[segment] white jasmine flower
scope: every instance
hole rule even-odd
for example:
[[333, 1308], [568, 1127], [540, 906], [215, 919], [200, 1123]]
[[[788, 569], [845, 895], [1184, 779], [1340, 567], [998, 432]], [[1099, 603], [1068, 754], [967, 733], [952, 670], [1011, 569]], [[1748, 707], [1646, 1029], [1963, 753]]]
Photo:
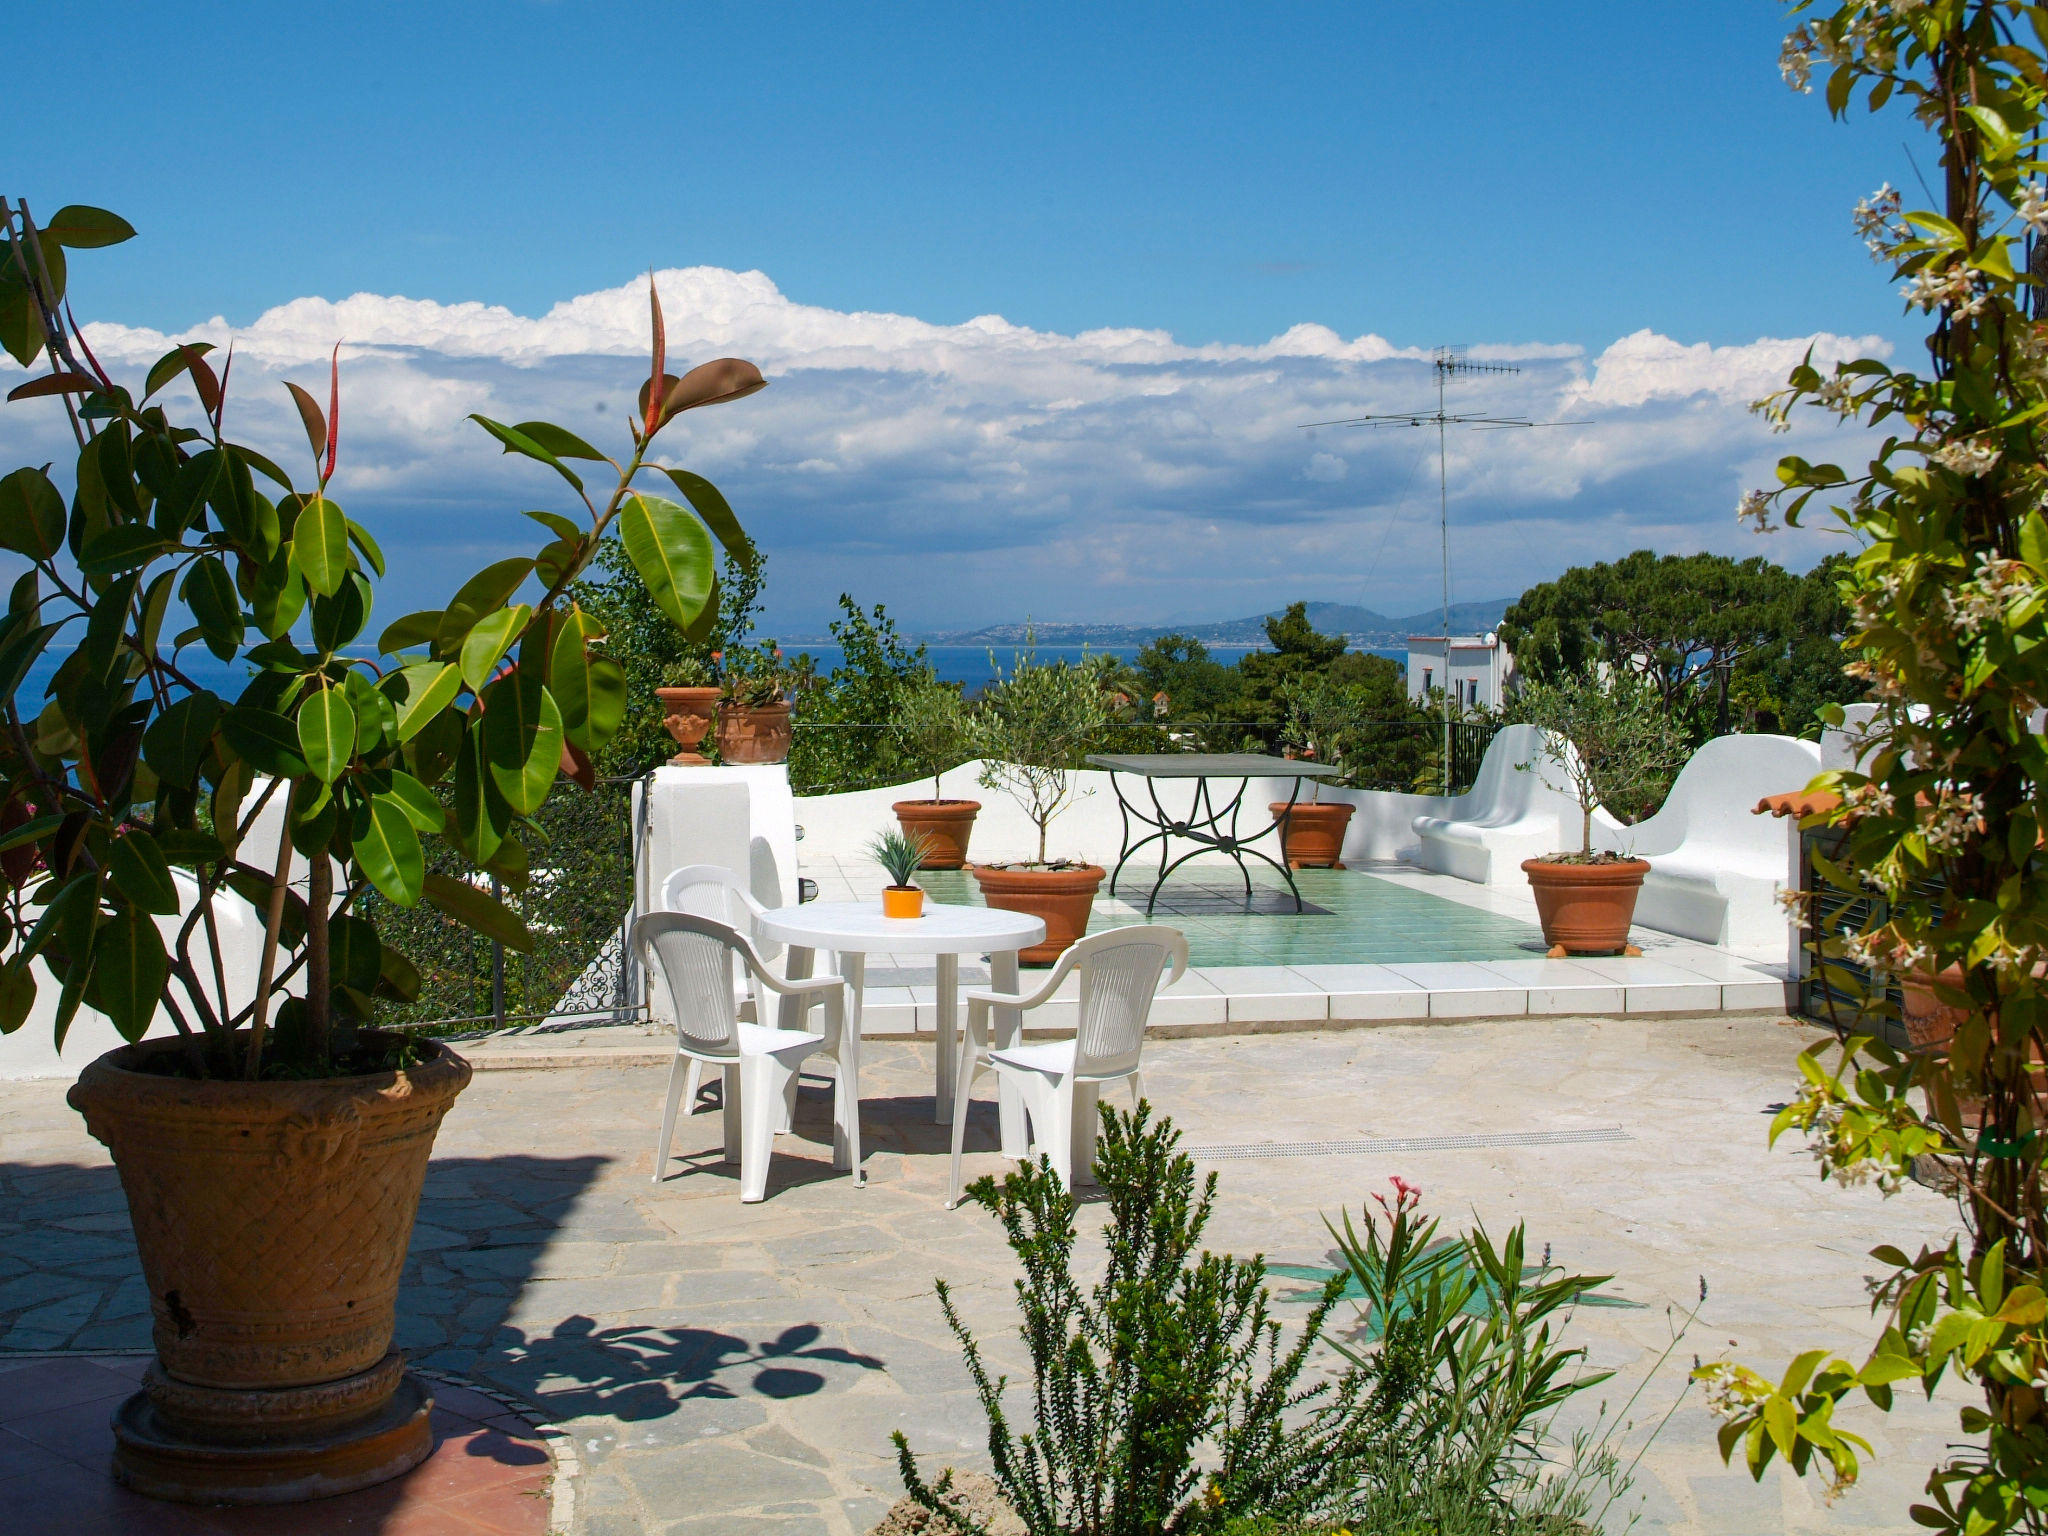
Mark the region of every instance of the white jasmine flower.
[[1945, 444], [1929, 453], [1929, 457], [1942, 467], [1965, 477], [1980, 477], [1989, 473], [2000, 462], [2000, 449], [1993, 444], [1979, 440], [1962, 439]]
[[1775, 531], [1771, 518], [1771, 494], [1760, 490], [1751, 490], [1744, 493], [1739, 502], [1736, 515], [1739, 522], [1750, 523], [1757, 532]]
[[1803, 94], [1810, 93], [1810, 76], [1814, 47], [1809, 27], [1802, 26], [1787, 36], [1782, 45], [1779, 63], [1781, 74], [1790, 88]]

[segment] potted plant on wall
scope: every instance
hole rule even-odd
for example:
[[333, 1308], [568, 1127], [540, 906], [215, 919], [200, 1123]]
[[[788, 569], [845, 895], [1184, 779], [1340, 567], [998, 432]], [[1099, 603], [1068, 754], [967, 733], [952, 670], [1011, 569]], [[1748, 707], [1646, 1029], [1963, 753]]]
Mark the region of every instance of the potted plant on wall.
[[[485, 872], [521, 888], [532, 821], [566, 765], [580, 775], [623, 716], [625, 675], [567, 589], [605, 537], [617, 532], [648, 590], [678, 625], [700, 621], [711, 600], [710, 539], [737, 536], [723, 501], [703, 515], [705, 481], [665, 470], [698, 512], [635, 488], [656, 435], [681, 411], [760, 389], [759, 371], [735, 359], [667, 375], [655, 301], [653, 362], [623, 464], [556, 425], [475, 420], [508, 449], [550, 466], [574, 489], [577, 516], [537, 513], [553, 542], [479, 571], [440, 610], [406, 615], [381, 632], [382, 667], [350, 648], [366, 630], [384, 557], [329, 495], [338, 455], [338, 352], [323, 410], [309, 390], [289, 385], [313, 450], [313, 486], [301, 492], [269, 458], [222, 436], [224, 382], [198, 343], [175, 346], [131, 390], [99, 365], [62, 304], [63, 250], [113, 245], [134, 232], [112, 213], [69, 206], [38, 230], [25, 207], [0, 202], [0, 342], [26, 367], [46, 355], [49, 371], [10, 391], [20, 410], [62, 411], [79, 449], [71, 506], [40, 467], [0, 478], [0, 545], [29, 561], [0, 625], [0, 804], [9, 811], [0, 1030], [20, 1029], [48, 987], [58, 1047], [83, 1006], [103, 1014], [130, 1043], [88, 1064], [69, 1096], [120, 1172], [151, 1299], [158, 1358], [116, 1418], [114, 1474], [143, 1493], [197, 1502], [289, 1502], [357, 1488], [404, 1472], [431, 1449], [430, 1394], [390, 1348], [397, 1285], [435, 1132], [471, 1072], [446, 1046], [376, 1029], [379, 998], [415, 996], [419, 972], [360, 913], [368, 892], [403, 907], [426, 901], [455, 922], [516, 949], [533, 942], [518, 912], [478, 889]], [[178, 656], [194, 640], [254, 673], [232, 702], [191, 681]], [[60, 633], [73, 648], [37, 701], [21, 696], [24, 676]], [[428, 871], [423, 839], [449, 839], [477, 879]], [[196, 426], [174, 424], [158, 393], [180, 380], [201, 404]], [[592, 496], [568, 461], [609, 463], [617, 482]], [[175, 591], [196, 627], [167, 644], [163, 622]], [[176, 1033], [144, 1039], [161, 1013]]]
[[941, 774], [974, 754], [974, 727], [958, 688], [930, 679], [906, 691], [897, 703], [891, 729], [904, 755], [932, 778], [933, 796], [927, 799], [905, 799], [891, 805], [905, 834], [922, 839], [927, 850], [922, 868], [958, 869], [964, 866], [974, 821], [982, 805], [974, 799], [943, 797]]
[[1655, 691], [1631, 673], [1617, 671], [1603, 678], [1584, 673], [1555, 683], [1529, 683], [1521, 692], [1514, 712], [1519, 718], [1542, 728], [1544, 745], [1535, 761], [1517, 765], [1518, 770], [1538, 773], [1549, 786], [1574, 798], [1580, 811], [1580, 848], [1524, 861], [1551, 956], [1594, 953], [1639, 953], [1627, 940], [1637, 896], [1650, 862], [1593, 846], [1593, 811], [1602, 805], [1625, 808], [1631, 821], [1652, 810], [1687, 755], [1686, 742], [1670, 722]]
[[784, 664], [781, 649], [772, 641], [763, 641], [757, 646], [732, 649], [722, 654], [722, 691], [719, 706], [717, 738], [721, 760], [730, 765], [782, 764], [789, 756], [792, 723], [791, 670]]
[[[1285, 756], [1343, 768], [1347, 737], [1361, 718], [1361, 708], [1353, 690], [1325, 675], [1317, 675], [1288, 689], [1286, 695], [1287, 717], [1280, 736]], [[1344, 868], [1341, 857], [1344, 834], [1356, 807], [1346, 801], [1320, 802], [1321, 780], [1308, 780], [1308, 800], [1271, 802], [1268, 810], [1280, 826], [1284, 855], [1290, 867]]]
[[1073, 775], [1112, 719], [1109, 704], [1091, 670], [1061, 661], [1045, 666], [1026, 653], [1006, 677], [992, 665], [996, 677], [984, 691], [974, 716], [975, 742], [985, 765], [979, 779], [984, 787], [1003, 789], [1021, 806], [1037, 831], [1036, 860], [970, 865], [987, 906], [1037, 915], [1046, 923], [1046, 940], [1019, 952], [1022, 964], [1047, 966], [1086, 931], [1094, 894], [1106, 874], [1102, 867], [1082, 860], [1048, 858], [1049, 824], [1077, 798]]
[[680, 750], [668, 760], [671, 766], [708, 766], [711, 760], [700, 750], [703, 742], [713, 731], [722, 690], [713, 668], [695, 654], [685, 654], [663, 670], [664, 685], [654, 689], [663, 711], [663, 724]]

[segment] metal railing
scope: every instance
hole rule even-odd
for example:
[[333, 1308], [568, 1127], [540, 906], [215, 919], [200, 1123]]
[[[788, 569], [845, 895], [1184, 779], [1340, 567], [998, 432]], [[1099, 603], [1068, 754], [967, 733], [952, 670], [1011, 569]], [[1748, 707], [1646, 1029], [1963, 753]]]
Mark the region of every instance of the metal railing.
[[[1461, 793], [1472, 787], [1489, 744], [1502, 726], [1493, 720], [1452, 722], [1449, 783], [1441, 771], [1445, 726], [1439, 721], [1362, 719], [1345, 727], [1344, 784], [1353, 788], [1415, 793]], [[799, 719], [792, 723], [791, 783], [798, 796], [822, 795], [913, 782], [920, 772], [896, 746], [887, 723], [809, 722]], [[1284, 726], [1274, 721], [1135, 720], [1075, 730], [1068, 765], [1079, 769], [1090, 752], [1247, 752], [1282, 755]]]

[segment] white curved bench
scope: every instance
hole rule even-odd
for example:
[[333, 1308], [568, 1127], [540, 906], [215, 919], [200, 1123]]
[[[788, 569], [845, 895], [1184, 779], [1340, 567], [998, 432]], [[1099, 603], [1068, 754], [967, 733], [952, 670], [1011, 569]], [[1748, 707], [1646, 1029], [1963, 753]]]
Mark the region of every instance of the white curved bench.
[[[1516, 887], [1525, 884], [1520, 862], [1578, 844], [1580, 810], [1574, 799], [1550, 783], [1563, 781], [1563, 773], [1543, 755], [1543, 732], [1535, 725], [1517, 724], [1500, 730], [1489, 744], [1473, 789], [1450, 800], [1444, 814], [1416, 816], [1411, 824], [1421, 841], [1420, 862], [1424, 868], [1477, 883]], [[1614, 825], [1603, 812], [1595, 811], [1596, 830]]]
[[1797, 822], [1753, 814], [1760, 797], [1800, 789], [1823, 770], [1821, 748], [1814, 742], [1773, 735], [1728, 735], [1705, 743], [1684, 766], [1659, 813], [1632, 827], [1607, 824], [1595, 833], [1602, 846], [1650, 861], [1635, 913], [1636, 924], [1723, 947], [1776, 953], [1788, 946], [1789, 922], [1778, 896], [1799, 883]]

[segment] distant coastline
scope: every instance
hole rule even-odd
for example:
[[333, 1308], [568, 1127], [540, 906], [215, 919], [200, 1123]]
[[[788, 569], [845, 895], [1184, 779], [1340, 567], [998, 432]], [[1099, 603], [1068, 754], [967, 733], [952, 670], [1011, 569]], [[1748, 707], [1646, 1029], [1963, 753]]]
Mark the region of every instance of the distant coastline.
[[[1187, 634], [1212, 647], [1263, 648], [1265, 613], [1224, 621], [1135, 624], [1095, 624], [1018, 621], [986, 626], [970, 631], [905, 632], [908, 640], [934, 647], [1022, 647], [1029, 639], [1046, 648], [1089, 647], [1119, 649], [1142, 646], [1165, 634]], [[1319, 631], [1344, 635], [1354, 649], [1401, 649], [1411, 635], [1440, 633], [1444, 622], [1441, 607], [1395, 618], [1353, 605], [1311, 601], [1307, 606], [1307, 618]], [[1450, 617], [1454, 634], [1483, 633], [1497, 628], [1512, 598], [1451, 604]], [[830, 634], [811, 630], [779, 636], [785, 647], [832, 646]]]

